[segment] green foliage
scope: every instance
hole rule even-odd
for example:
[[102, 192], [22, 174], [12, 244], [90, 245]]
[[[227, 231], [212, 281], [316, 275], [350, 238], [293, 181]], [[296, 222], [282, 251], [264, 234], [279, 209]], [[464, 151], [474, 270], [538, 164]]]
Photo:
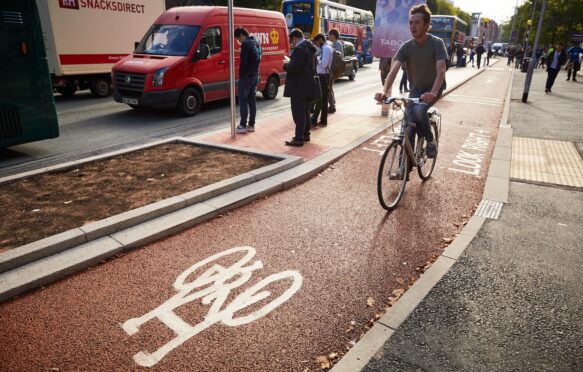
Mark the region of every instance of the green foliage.
[[[542, 26], [540, 44], [551, 44], [561, 40], [568, 45], [570, 45], [570, 32], [583, 32], [583, 4], [581, 0], [548, 0]], [[502, 25], [502, 40], [507, 41], [510, 39], [513, 18], [516, 19], [515, 27], [518, 31], [518, 44], [523, 43], [528, 29], [527, 22], [532, 17], [532, 9], [533, 3], [536, 3], [536, 7], [529, 36], [529, 43], [533, 43], [540, 14], [541, 6], [543, 0], [526, 0], [518, 9], [517, 13], [506, 23]]]
[[468, 28], [471, 23], [471, 15], [460, 8], [455, 6], [451, 4], [445, 0], [427, 0], [426, 2], [432, 13], [432, 14], [447, 15], [455, 15], [461, 19], [468, 24]]

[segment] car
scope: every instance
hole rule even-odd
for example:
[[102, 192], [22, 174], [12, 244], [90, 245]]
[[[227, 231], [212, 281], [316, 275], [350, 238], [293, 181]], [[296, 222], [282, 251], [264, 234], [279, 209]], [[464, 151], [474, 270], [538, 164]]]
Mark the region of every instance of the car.
[[355, 54], [355, 50], [354, 46], [351, 42], [340, 40], [343, 46], [344, 54], [344, 59], [346, 66], [345, 73], [344, 71], [344, 76], [347, 76], [351, 81], [355, 79], [356, 73], [358, 69], [359, 63], [358, 59]]

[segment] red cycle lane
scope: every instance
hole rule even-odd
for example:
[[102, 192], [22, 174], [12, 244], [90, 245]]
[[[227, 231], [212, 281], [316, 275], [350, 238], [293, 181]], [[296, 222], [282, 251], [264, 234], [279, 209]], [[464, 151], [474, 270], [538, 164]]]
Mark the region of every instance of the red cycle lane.
[[126, 254], [42, 289], [0, 305], [0, 361], [2, 370], [25, 370], [57, 368], [61, 370], [134, 370], [142, 367], [164, 370], [229, 371], [299, 371], [320, 369], [315, 357], [337, 353], [340, 357], [366, 331], [369, 321], [382, 312], [390, 297], [397, 295], [419, 276], [418, 266], [423, 266], [445, 247], [444, 238], [454, 238], [480, 201], [510, 74], [504, 69], [493, 69], [478, 76], [453, 92], [436, 105], [443, 115], [438, 162], [432, 179], [422, 184], [414, 174], [396, 211], [387, 214], [379, 205], [376, 194], [376, 176], [382, 148], [391, 132], [383, 133], [353, 151], [318, 176], [296, 187], [260, 200], [178, 234]]

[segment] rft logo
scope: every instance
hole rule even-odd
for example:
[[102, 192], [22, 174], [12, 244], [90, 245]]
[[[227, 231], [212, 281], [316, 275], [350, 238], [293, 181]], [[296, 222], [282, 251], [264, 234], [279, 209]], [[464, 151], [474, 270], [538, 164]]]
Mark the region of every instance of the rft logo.
[[79, 4], [77, 0], [59, 0], [59, 4], [60, 8], [75, 9], [79, 9]]

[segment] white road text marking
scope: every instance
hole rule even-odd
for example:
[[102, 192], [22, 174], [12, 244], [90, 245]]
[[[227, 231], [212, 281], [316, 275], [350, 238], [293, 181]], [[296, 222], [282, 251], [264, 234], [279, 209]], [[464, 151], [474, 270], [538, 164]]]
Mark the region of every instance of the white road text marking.
[[489, 131], [485, 130], [475, 130], [470, 133], [453, 161], [455, 168], [449, 168], [450, 171], [472, 175], [478, 177], [481, 169], [484, 158], [484, 154], [488, 147], [490, 139]]

